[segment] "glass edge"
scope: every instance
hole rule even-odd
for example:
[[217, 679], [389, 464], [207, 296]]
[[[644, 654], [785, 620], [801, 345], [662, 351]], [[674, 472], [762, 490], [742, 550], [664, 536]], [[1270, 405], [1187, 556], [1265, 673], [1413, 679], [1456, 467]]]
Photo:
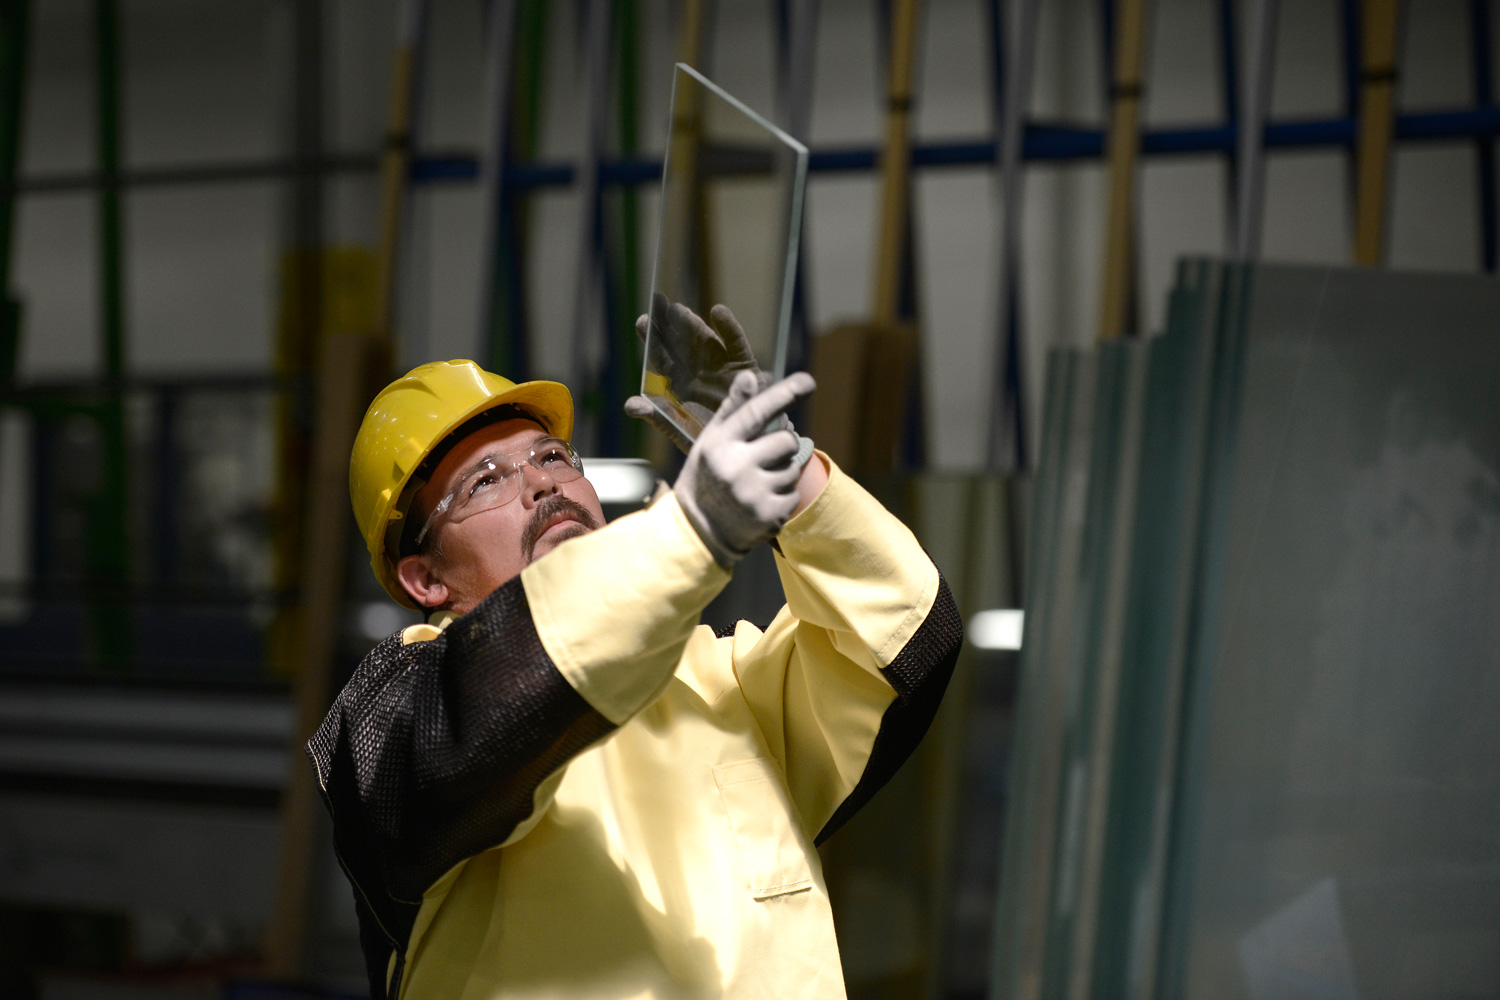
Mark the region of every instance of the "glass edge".
[[790, 327], [800, 255], [800, 242], [805, 195], [808, 155], [806, 149], [798, 149], [796, 156], [791, 204], [788, 211], [788, 231], [784, 256], [784, 266], [772, 377], [778, 380], [785, 378], [790, 336]]
[[[720, 87], [687, 63], [677, 62], [674, 68], [687, 73], [733, 107], [749, 117], [757, 124], [773, 134], [776, 138], [805, 156], [808, 151], [806, 146], [766, 118]], [[674, 73], [674, 100], [676, 77]]]

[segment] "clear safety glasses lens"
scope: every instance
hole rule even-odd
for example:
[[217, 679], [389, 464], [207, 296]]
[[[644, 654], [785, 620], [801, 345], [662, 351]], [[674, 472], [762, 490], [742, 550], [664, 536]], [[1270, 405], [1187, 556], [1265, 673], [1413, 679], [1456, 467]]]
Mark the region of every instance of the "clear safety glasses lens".
[[445, 516], [449, 521], [458, 522], [476, 514], [505, 505], [520, 496], [524, 465], [547, 474], [557, 483], [572, 482], [584, 473], [581, 459], [567, 442], [557, 438], [542, 438], [525, 451], [486, 456], [469, 471], [454, 489], [439, 502], [417, 535], [416, 544], [420, 546], [439, 520]]

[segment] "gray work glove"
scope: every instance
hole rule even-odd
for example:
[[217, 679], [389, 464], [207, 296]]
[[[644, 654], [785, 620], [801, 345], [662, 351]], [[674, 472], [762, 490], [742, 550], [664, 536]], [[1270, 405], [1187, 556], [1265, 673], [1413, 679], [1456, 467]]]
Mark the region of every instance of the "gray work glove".
[[[650, 351], [649, 368], [670, 380], [672, 392], [689, 418], [706, 427], [725, 399], [736, 376], [744, 370], [756, 375], [758, 390], [768, 387], [772, 377], [760, 369], [743, 329], [728, 308], [720, 303], [711, 308], [707, 323], [692, 310], [658, 292], [653, 295], [650, 315], [641, 315], [636, 322], [637, 335]], [[648, 421], [687, 454], [693, 442], [644, 395], [635, 395], [626, 400], [624, 408], [627, 415]], [[779, 429], [791, 429], [790, 420], [783, 414], [778, 414]]]
[[764, 431], [769, 421], [812, 393], [816, 384], [810, 375], [800, 372], [759, 392], [755, 374], [743, 371], [733, 380], [725, 399], [690, 450], [673, 489], [680, 505], [719, 563], [727, 569], [758, 544], [776, 535], [796, 509], [801, 467], [795, 460], [800, 444], [796, 433], [783, 430]]

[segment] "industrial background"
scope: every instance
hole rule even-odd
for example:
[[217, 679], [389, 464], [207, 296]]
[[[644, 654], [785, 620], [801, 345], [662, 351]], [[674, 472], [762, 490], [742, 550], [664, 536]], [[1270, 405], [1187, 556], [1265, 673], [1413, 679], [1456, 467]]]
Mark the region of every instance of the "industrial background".
[[[299, 745], [339, 682], [374, 642], [415, 619], [383, 598], [351, 529], [346, 484], [348, 442], [374, 386], [420, 361], [470, 357], [511, 377], [563, 380], [580, 400], [579, 453], [600, 459], [644, 458], [668, 475], [666, 451], [619, 411], [640, 376], [633, 321], [647, 301], [673, 61], [686, 60], [811, 148], [792, 352], [847, 403], [798, 417], [912, 526], [949, 578], [975, 626], [943, 715], [918, 758], [825, 853], [852, 997], [981, 997], [1002, 989], [994, 939], [1023, 604], [1049, 351], [1162, 332], [1184, 256], [1488, 276], [1500, 262], [1495, 57], [1500, 50], [1500, 4], [1481, 0], [559, 0], [0, 0], [0, 996], [77, 997], [361, 996], [363, 975], [352, 908]], [[780, 602], [764, 561], [748, 565], [709, 616], [760, 617]]]

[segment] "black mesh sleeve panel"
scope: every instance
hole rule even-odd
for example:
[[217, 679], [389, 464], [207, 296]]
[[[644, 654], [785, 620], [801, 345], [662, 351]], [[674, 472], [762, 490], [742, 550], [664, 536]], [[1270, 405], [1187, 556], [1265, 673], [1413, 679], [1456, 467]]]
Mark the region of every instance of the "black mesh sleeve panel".
[[[362, 933], [377, 996], [384, 995], [384, 971], [391, 949], [403, 953], [423, 892], [456, 863], [501, 843], [533, 810], [533, 795], [543, 779], [614, 728], [559, 673], [538, 638], [520, 579], [506, 583], [433, 640], [402, 645], [399, 633], [385, 640], [364, 659], [308, 745], [334, 825], [335, 847], [365, 911], [360, 922], [376, 924]], [[368, 953], [378, 937], [390, 944], [381, 956]]]
[[938, 591], [928, 615], [898, 655], [881, 673], [896, 691], [896, 698], [885, 712], [864, 771], [856, 785], [815, 838], [820, 846], [888, 782], [919, 744], [933, 720], [951, 676], [963, 639], [962, 622], [947, 583], [940, 577]]

